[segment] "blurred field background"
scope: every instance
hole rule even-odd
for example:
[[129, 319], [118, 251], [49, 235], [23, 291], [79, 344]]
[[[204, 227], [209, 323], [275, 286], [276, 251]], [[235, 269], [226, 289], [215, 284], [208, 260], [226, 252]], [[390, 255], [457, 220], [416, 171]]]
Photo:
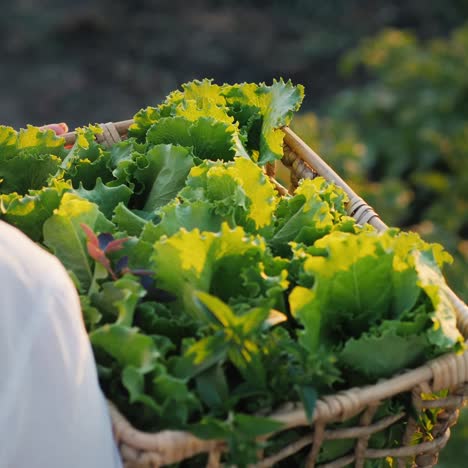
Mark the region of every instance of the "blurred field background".
[[[425, 239], [442, 243], [455, 259], [446, 274], [449, 283], [466, 301], [468, 297], [468, 4], [467, 0], [329, 0], [325, 2], [302, 0], [177, 0], [167, 1], [153, 0], [18, 0], [3, 4], [0, 19], [0, 123], [20, 127], [64, 120], [72, 127], [91, 123], [129, 119], [139, 108], [157, 104], [168, 92], [190, 79], [212, 77], [218, 82], [267, 81], [280, 76], [306, 86], [306, 97], [301, 115], [294, 120], [293, 128], [374, 207], [386, 223], [418, 231]], [[465, 414], [438, 466], [454, 468], [468, 465], [468, 418]]]

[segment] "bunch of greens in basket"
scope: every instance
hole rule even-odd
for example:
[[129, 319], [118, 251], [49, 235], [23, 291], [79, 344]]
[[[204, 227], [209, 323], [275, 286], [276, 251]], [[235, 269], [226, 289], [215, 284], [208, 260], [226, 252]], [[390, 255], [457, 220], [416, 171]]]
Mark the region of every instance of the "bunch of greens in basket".
[[[186, 429], [202, 437], [225, 439], [231, 448], [229, 461], [241, 467], [255, 459], [257, 437], [281, 429], [281, 425], [267, 416], [287, 401], [301, 402], [310, 418], [317, 397], [355, 384], [370, 383], [447, 351], [460, 350], [463, 342], [439, 267], [450, 259], [440, 246], [426, 244], [418, 236], [391, 230], [383, 234], [357, 225], [345, 212], [346, 196], [340, 189], [320, 178], [304, 181], [293, 195], [280, 197], [262, 166], [281, 157], [281, 126], [288, 124], [303, 97], [303, 89], [279, 80], [270, 86], [249, 84], [219, 86], [207, 81], [188, 83], [157, 107], [137, 112], [127, 140], [106, 148], [95, 142], [96, 126], [78, 130], [77, 140], [69, 152], [61, 139], [31, 127], [18, 133], [6, 127], [0, 128], [0, 216], [54, 253], [68, 269], [80, 295], [84, 318], [95, 353], [101, 384], [106, 394], [132, 423], [142, 430]], [[40, 169], [32, 175], [27, 166]]]

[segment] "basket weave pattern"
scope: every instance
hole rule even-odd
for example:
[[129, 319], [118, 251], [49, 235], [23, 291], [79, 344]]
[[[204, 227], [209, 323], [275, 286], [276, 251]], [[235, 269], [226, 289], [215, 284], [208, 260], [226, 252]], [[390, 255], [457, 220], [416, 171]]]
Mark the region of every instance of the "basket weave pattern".
[[[317, 401], [311, 424], [300, 404], [291, 404], [269, 416], [284, 423], [283, 430], [303, 427], [306, 431], [304, 436], [273, 454], [261, 455], [256, 467], [270, 467], [303, 449], [307, 451], [305, 467], [310, 468], [316, 466], [319, 453], [323, 443], [328, 440], [349, 439], [354, 440], [354, 449], [345, 456], [319, 466], [323, 468], [337, 468], [351, 465], [362, 468], [366, 460], [390, 457], [395, 459], [399, 468], [410, 467], [431, 468], [437, 463], [439, 451], [444, 447], [450, 436], [450, 427], [457, 422], [459, 410], [468, 394], [468, 351], [461, 355], [449, 354], [431, 361], [420, 367], [371, 386], [350, 389], [334, 395], [326, 396]], [[167, 430], [156, 433], [145, 433], [133, 428], [113, 404], [109, 402], [115, 439], [118, 444], [125, 468], [148, 467], [158, 467], [179, 462], [198, 454], [207, 453], [207, 468], [221, 467], [222, 454], [227, 449], [222, 441], [200, 439], [187, 432]], [[347, 193], [349, 200], [347, 207], [349, 215], [354, 217], [359, 224], [369, 223], [381, 232], [387, 228], [372, 208], [349, 187], [327, 164], [296, 135], [287, 126], [284, 130], [285, 138], [283, 164], [290, 169], [292, 191], [301, 179], [322, 176], [338, 185]], [[371, 436], [405, 421], [405, 435], [397, 448], [376, 449], [367, 447]], [[405, 393], [410, 396], [413, 408], [412, 414], [401, 413], [380, 419], [374, 418], [380, 406], [384, 401]], [[439, 409], [436, 423], [423, 442], [416, 445], [411, 443], [414, 434], [418, 429], [418, 418], [425, 409]], [[102, 124], [103, 133], [97, 138], [102, 144], [111, 145], [124, 138], [132, 120]], [[468, 340], [468, 307], [449, 289], [446, 293], [458, 312], [458, 326], [464, 337]], [[274, 179], [274, 166], [269, 166], [265, 169], [280, 194], [289, 192]], [[357, 422], [353, 427], [333, 428], [334, 423], [347, 421], [354, 417]], [[447, 396], [436, 399], [424, 399], [423, 395], [431, 394], [447, 389]], [[66, 142], [70, 144], [75, 140], [75, 133], [65, 134]]]

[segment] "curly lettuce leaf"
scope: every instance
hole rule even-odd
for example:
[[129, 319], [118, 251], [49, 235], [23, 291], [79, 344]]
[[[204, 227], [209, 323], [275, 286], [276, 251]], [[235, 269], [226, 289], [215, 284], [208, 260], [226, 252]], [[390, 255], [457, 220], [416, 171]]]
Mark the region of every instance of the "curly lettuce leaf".
[[151, 144], [155, 145], [164, 144], [173, 144], [189, 148], [193, 148], [193, 141], [190, 133], [190, 129], [193, 123], [190, 119], [181, 116], [169, 117], [162, 118], [148, 130], [147, 141]]
[[112, 172], [109, 166], [110, 160], [110, 151], [96, 141], [96, 136], [102, 133], [102, 129], [98, 126], [88, 125], [90, 126], [76, 129], [76, 140], [69, 152], [62, 162], [61, 167], [64, 173], [64, 178], [71, 180], [75, 189], [81, 185], [88, 190], [92, 190], [98, 177], [105, 183], [114, 179]]
[[[193, 290], [205, 291], [216, 296], [225, 302], [233, 301], [246, 293], [243, 282], [238, 280], [247, 269], [251, 268], [255, 269], [255, 279], [253, 274], [249, 273], [249, 283], [254, 281], [261, 286], [260, 291], [272, 288], [270, 283], [266, 289], [263, 285], [268, 282], [262, 266], [262, 260], [266, 252], [266, 245], [261, 237], [247, 236], [242, 228], [238, 227], [232, 230], [224, 223], [219, 233], [201, 232], [197, 229], [189, 232], [182, 230], [168, 238], [162, 238], [154, 244], [154, 253], [152, 257], [160, 287], [178, 296], [179, 307], [183, 305], [187, 311], [195, 316], [199, 315], [198, 309], [194, 303]], [[274, 281], [280, 284], [282, 289], [285, 286], [280, 277]], [[264, 302], [271, 302], [271, 298], [263, 298]]]
[[[260, 130], [258, 137], [258, 146], [251, 149], [259, 150], [258, 164], [263, 165], [281, 158], [283, 154], [282, 145], [284, 136], [280, 128], [290, 123], [294, 112], [298, 110], [304, 96], [304, 90], [301, 85], [295, 86], [289, 81], [285, 83], [283, 80], [275, 81], [269, 86], [264, 84], [258, 85], [245, 83], [228, 87], [224, 94], [229, 106], [245, 107], [256, 107], [262, 118]], [[249, 141], [256, 141], [255, 136], [250, 136]]]
[[460, 351], [464, 350], [464, 339], [457, 327], [457, 314], [450, 298], [448, 287], [439, 269], [433, 254], [429, 251], [423, 252], [414, 252], [415, 265], [418, 276], [418, 284], [423, 290], [430, 300], [434, 309], [430, 314], [432, 326], [428, 333], [428, 339], [439, 351], [444, 352], [451, 350]]
[[112, 169], [116, 169], [122, 163], [130, 161], [134, 159], [133, 153], [137, 153], [142, 154], [148, 149], [146, 143], [141, 143], [137, 142], [135, 138], [129, 138], [114, 144], [110, 149], [110, 165]]
[[45, 187], [39, 190], [29, 190], [28, 194], [23, 196], [15, 192], [8, 194], [0, 195], [0, 217], [22, 231], [34, 241], [42, 241], [43, 235], [43, 224], [53, 213], [55, 209], [59, 207], [60, 202], [64, 192], [71, 190], [72, 187], [67, 183], [57, 180], [56, 179], [50, 187]]
[[185, 96], [173, 110], [173, 115], [183, 117], [193, 123], [203, 117], [208, 117], [220, 122], [230, 125], [234, 125], [234, 119], [232, 116], [228, 115], [224, 97], [212, 92], [204, 96], [196, 95], [192, 98]]
[[147, 132], [147, 141], [151, 144], [155, 145], [160, 144], [177, 144], [192, 149], [194, 155], [200, 159], [209, 159], [214, 160], [221, 159], [226, 161], [231, 160], [237, 155], [248, 158], [246, 151], [239, 142], [237, 128], [232, 124], [217, 120], [212, 117], [200, 116], [196, 121], [190, 120], [186, 115], [180, 116], [162, 118], [153, 125]]
[[175, 311], [166, 304], [150, 301], [146, 301], [140, 303], [137, 307], [135, 315], [135, 324], [147, 334], [164, 336], [170, 339], [178, 348], [184, 338], [196, 336], [198, 326], [197, 322], [189, 315], [184, 313], [179, 310]]
[[178, 194], [181, 199], [191, 201], [207, 201], [213, 208], [213, 212], [227, 220], [232, 227], [238, 225], [242, 226], [249, 232], [263, 232], [273, 223], [273, 214], [278, 202], [275, 190], [268, 178], [258, 166], [248, 159], [236, 158], [233, 163], [208, 162], [193, 168], [187, 181], [186, 187]]
[[216, 213], [214, 207], [209, 202], [201, 200], [180, 202], [177, 198], [157, 212], [161, 219], [158, 224], [149, 223], [146, 225], [142, 234], [142, 238], [150, 242], [154, 242], [160, 239], [164, 235], [171, 236], [176, 233], [182, 228], [188, 231], [195, 229], [202, 231], [219, 232], [223, 221], [223, 217]]
[[376, 329], [356, 339], [353, 338], [347, 341], [343, 349], [339, 354], [339, 360], [340, 364], [372, 381], [382, 378], [390, 377], [400, 370], [413, 367], [422, 363], [427, 357], [430, 348], [430, 344], [425, 334], [414, 334], [401, 336], [393, 329], [386, 328], [382, 329]]
[[117, 280], [103, 283], [99, 291], [92, 295], [92, 301], [94, 305], [107, 314], [108, 318], [111, 318], [114, 323], [129, 327], [133, 325], [133, 319], [136, 307], [140, 299], [144, 297], [146, 293], [144, 288], [137, 279], [129, 275], [125, 275]]
[[157, 108], [146, 108], [135, 115], [133, 124], [129, 130], [129, 135], [142, 140], [145, 136], [152, 144], [167, 143], [176, 143], [193, 148], [194, 154], [201, 159], [217, 159], [232, 160], [234, 156], [249, 157], [243, 143], [248, 144], [254, 155], [260, 150], [259, 163], [263, 164], [281, 158], [283, 135], [279, 128], [290, 123], [293, 112], [299, 108], [304, 95], [303, 88], [282, 80], [273, 82], [272, 86], [248, 84], [217, 86], [210, 79], [183, 84], [182, 90], [177, 90], [170, 94], [165, 102]]
[[[304, 327], [299, 341], [308, 349], [316, 350], [320, 342], [336, 345], [350, 337], [356, 339], [382, 321], [395, 320], [402, 321], [415, 320], [415, 311], [420, 311], [419, 307], [426, 294], [430, 300], [426, 312], [426, 317], [432, 317], [434, 324], [427, 333], [427, 339], [440, 350], [459, 349], [462, 339], [456, 327], [455, 312], [444, 292], [442, 285], [443, 280], [437, 268], [435, 259], [441, 262], [447, 260], [438, 247], [427, 244], [414, 234], [398, 234], [395, 230], [382, 233], [363, 231], [355, 235], [336, 231], [315, 242], [314, 248], [302, 252], [302, 275], [311, 277], [312, 288], [297, 286], [290, 295], [290, 303], [292, 314], [297, 317]], [[434, 260], [433, 266], [421, 262], [427, 255]], [[385, 339], [397, 341], [387, 330]], [[421, 333], [417, 332], [403, 336], [414, 336]]]
[[398, 232], [393, 230], [395, 238], [390, 237], [390, 241], [395, 252], [395, 255], [393, 263], [394, 273], [393, 277], [394, 293], [392, 304], [392, 314], [394, 317], [403, 315], [412, 310], [416, 304], [421, 295], [421, 286], [419, 283], [419, 276], [415, 254], [419, 251], [424, 253], [425, 257], [432, 259], [433, 267], [437, 269], [439, 273], [444, 264], [452, 262], [452, 257], [444, 250], [440, 244], [430, 244], [422, 240], [418, 234], [413, 232]]
[[248, 209], [249, 201], [243, 189], [238, 180], [228, 173], [226, 164], [220, 162], [216, 163], [210, 162], [205, 162], [204, 164], [195, 167], [191, 172], [186, 185], [182, 191], [178, 195], [181, 200], [193, 202], [196, 201], [207, 201], [213, 207], [213, 211], [218, 215], [222, 217], [234, 228], [237, 224], [242, 224], [242, 218], [245, 218], [245, 214]]
[[0, 126], [0, 150], [1, 160], [5, 160], [15, 158], [23, 153], [27, 153], [34, 156], [45, 155], [54, 155], [61, 159], [65, 156], [66, 152], [64, 147], [65, 141], [62, 137], [58, 137], [54, 131], [48, 129], [44, 130], [34, 126], [28, 125], [26, 129], [22, 129], [18, 132], [10, 127], [4, 126]]
[[43, 154], [28, 150], [22, 150], [12, 157], [7, 157], [7, 153], [3, 155], [0, 148], [0, 194], [8, 194], [12, 192], [16, 192], [23, 195], [28, 193], [29, 190], [39, 190], [48, 184], [48, 180], [56, 174], [60, 167], [61, 159], [56, 155], [47, 153]]
[[49, 178], [55, 175], [59, 169], [65, 152], [64, 145], [65, 140], [56, 136], [52, 130], [44, 130], [29, 125], [27, 129], [17, 132], [10, 127], [0, 126], [0, 194], [8, 194], [14, 191], [24, 196], [30, 190], [38, 190], [47, 185]]
[[103, 132], [102, 128], [96, 125], [91, 125], [75, 129], [76, 136], [74, 144], [63, 161], [62, 167], [65, 169], [71, 166], [81, 159], [86, 159], [90, 161], [94, 161], [98, 159], [104, 150], [104, 148], [96, 141], [96, 136], [101, 135]]
[[114, 212], [111, 220], [116, 226], [119, 230], [125, 232], [131, 236], [140, 236], [143, 230], [148, 223], [148, 220], [142, 218], [139, 214], [134, 211], [130, 210], [122, 201], [114, 208]]
[[72, 191], [82, 198], [98, 205], [101, 212], [109, 219], [112, 217], [112, 214], [117, 205], [121, 203], [127, 204], [133, 192], [129, 187], [123, 184], [111, 187], [103, 183], [99, 176], [96, 180], [94, 188], [90, 190], [86, 190], [83, 186], [81, 182], [78, 188]]
[[164, 103], [157, 108], [148, 108], [141, 111], [134, 116], [134, 123], [129, 130], [129, 135], [137, 138], [141, 141], [144, 136], [150, 144], [167, 144], [172, 143], [191, 148], [196, 157], [202, 159], [219, 159], [230, 160], [237, 155], [248, 158], [249, 156], [242, 144], [237, 124], [229, 114], [225, 99], [221, 92], [223, 87], [213, 84], [208, 80], [199, 81], [195, 81], [182, 85], [182, 91], [177, 90], [170, 94]]
[[126, 184], [129, 188], [134, 189], [133, 173], [136, 167], [136, 160], [147, 152], [147, 143], [140, 143], [135, 140], [135, 138], [130, 138], [128, 139], [117, 143], [110, 148], [110, 154], [108, 164], [109, 167], [115, 180], [110, 182], [109, 185]]
[[144, 374], [152, 371], [155, 367], [161, 354], [157, 349], [151, 337], [138, 332], [137, 329], [118, 324], [112, 324], [103, 326], [90, 333], [90, 339], [93, 346], [102, 350], [112, 357], [122, 366], [131, 366], [137, 369]]
[[45, 222], [43, 228], [44, 242], [60, 260], [67, 269], [72, 271], [79, 281], [82, 288], [86, 291], [91, 284], [93, 276], [91, 259], [87, 253], [85, 233], [80, 225], [84, 223], [96, 232], [112, 231], [113, 225], [99, 210], [98, 206], [72, 193], [65, 193], [58, 208], [54, 210], [54, 214]]
[[346, 215], [345, 203], [347, 202], [347, 196], [340, 188], [320, 177], [313, 180], [303, 180], [301, 184], [296, 190], [294, 196], [290, 198], [282, 199], [276, 211], [275, 231], [269, 242], [275, 252], [285, 255], [289, 254], [288, 242], [302, 243], [310, 246], [318, 239], [335, 230], [354, 232], [354, 220]]
[[371, 381], [392, 376], [399, 370], [416, 366], [433, 356], [433, 348], [428, 337], [431, 329], [431, 320], [428, 311], [429, 304], [422, 304], [404, 318], [393, 320], [386, 320], [377, 326], [364, 333], [358, 338], [350, 338], [339, 353], [339, 361], [341, 365], [354, 373]]
[[155, 107], [149, 106], [140, 110], [134, 115], [133, 120], [134, 121], [130, 126], [128, 130], [128, 134], [130, 138], [133, 138], [140, 142], [144, 142], [148, 129], [162, 117], [164, 116], [162, 110], [164, 109], [164, 105], [159, 105], [161, 106]]
[[138, 182], [140, 188], [136, 189], [139, 194], [139, 198], [143, 199], [142, 207], [144, 211], [152, 212], [159, 207], [163, 206], [170, 202], [184, 185], [190, 170], [194, 166], [193, 159], [188, 150], [180, 146], [166, 145], [162, 144], [153, 147], [143, 155], [136, 159], [137, 166], [134, 171], [133, 176], [134, 180]]
[[109, 168], [109, 152], [102, 151], [95, 161], [87, 158], [80, 159], [73, 162], [64, 172], [64, 178], [70, 180], [77, 190], [80, 186], [86, 190], [92, 191], [95, 188], [96, 180], [100, 178], [105, 185], [114, 180], [112, 172]]
[[[297, 303], [293, 301], [292, 306], [293, 314], [306, 321], [311, 317], [320, 316], [322, 337], [335, 341], [334, 334], [342, 337], [357, 336], [381, 319], [388, 318], [394, 292], [392, 281], [393, 277], [393, 261], [394, 253], [387, 245], [393, 238], [389, 233], [362, 232], [357, 235], [335, 231], [314, 243], [314, 247], [318, 250], [315, 255], [308, 254], [303, 265], [304, 274], [312, 276], [314, 280], [313, 288], [309, 292], [309, 297]], [[322, 254], [318, 254], [321, 248]]]
[[[202, 159], [218, 159], [209, 156], [211, 149], [206, 147], [206, 142], [203, 142], [206, 125], [203, 125], [207, 118], [216, 123], [223, 123], [226, 133], [231, 135], [230, 141], [236, 156], [250, 158], [242, 143], [242, 139], [239, 132], [238, 124], [234, 122], [233, 116], [229, 114], [229, 110], [226, 106], [226, 100], [220, 93], [221, 87], [211, 84], [207, 79], [202, 82], [192, 82], [183, 86], [185, 92], [178, 98], [176, 92], [173, 97], [178, 103], [173, 109], [172, 115], [176, 117], [181, 117], [194, 124], [188, 131], [195, 149], [194, 150], [195, 154]], [[227, 160], [223, 156], [221, 159]]]
[[176, 90], [169, 95], [166, 101], [166, 104], [174, 103], [178, 104], [182, 101], [193, 100], [198, 103], [206, 101], [222, 108], [226, 106], [226, 100], [222, 93], [224, 87], [213, 83], [213, 80], [209, 79], [204, 79], [202, 80], [194, 80], [188, 83], [182, 84], [182, 91]]
[[190, 133], [192, 138], [195, 155], [202, 159], [209, 159], [216, 160], [221, 159], [227, 161], [231, 160], [237, 156], [243, 157], [247, 159], [249, 156], [242, 144], [240, 140], [237, 127], [231, 124], [216, 120], [212, 118], [201, 117], [190, 127]]

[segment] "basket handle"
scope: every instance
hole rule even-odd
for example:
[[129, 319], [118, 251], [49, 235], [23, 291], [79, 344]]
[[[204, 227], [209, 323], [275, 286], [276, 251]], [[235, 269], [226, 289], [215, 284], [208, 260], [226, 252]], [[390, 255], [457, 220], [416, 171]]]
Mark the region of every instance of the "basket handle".
[[348, 196], [349, 200], [348, 205], [348, 213], [355, 218], [358, 223], [362, 224], [367, 223], [373, 226], [379, 231], [384, 231], [389, 227], [380, 219], [378, 215], [362, 198], [358, 196], [344, 180], [316, 153], [298, 136], [288, 127], [281, 128], [285, 134], [284, 142], [292, 151], [310, 166], [320, 175], [342, 188]]
[[[115, 142], [115, 136], [118, 135], [121, 137], [127, 134], [129, 126], [134, 123], [133, 118], [129, 120], [122, 121], [116, 122], [111, 122], [103, 124], [98, 124], [103, 130], [105, 137], [107, 132], [108, 132], [114, 140], [110, 139], [109, 143]], [[61, 135], [65, 140], [65, 145], [71, 145], [75, 143], [76, 139], [76, 131], [74, 131]], [[107, 140], [107, 138], [104, 139]]]

